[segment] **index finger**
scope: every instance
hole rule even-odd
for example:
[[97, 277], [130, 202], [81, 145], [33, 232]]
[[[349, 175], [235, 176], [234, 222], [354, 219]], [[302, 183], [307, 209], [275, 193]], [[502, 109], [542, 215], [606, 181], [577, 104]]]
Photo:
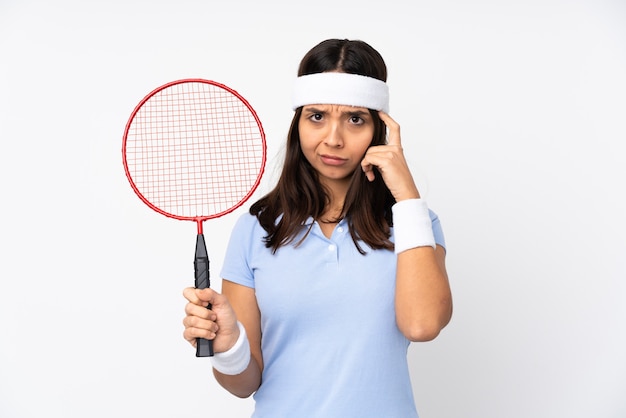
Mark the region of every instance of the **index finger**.
[[188, 287], [183, 290], [183, 296], [191, 303], [202, 306], [207, 307], [213, 296], [211, 289], [208, 288], [204, 289], [200, 289], [192, 287]]
[[394, 145], [399, 146], [401, 145], [400, 128], [399, 124], [386, 113], [382, 111], [378, 112], [380, 118], [385, 124], [387, 128], [388, 132], [388, 145]]

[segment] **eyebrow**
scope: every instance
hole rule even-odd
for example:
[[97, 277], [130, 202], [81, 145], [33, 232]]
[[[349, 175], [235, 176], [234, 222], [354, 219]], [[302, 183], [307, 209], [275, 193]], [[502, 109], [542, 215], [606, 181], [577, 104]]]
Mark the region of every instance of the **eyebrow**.
[[[356, 108], [353, 110], [342, 111], [341, 113], [344, 117], [346, 115], [361, 116], [365, 116], [370, 114], [371, 113], [367, 110], [363, 110], [363, 108]], [[307, 106], [307, 107], [304, 111], [312, 113], [318, 113], [325, 114], [330, 112], [323, 110], [322, 110], [316, 107], [312, 106]]]

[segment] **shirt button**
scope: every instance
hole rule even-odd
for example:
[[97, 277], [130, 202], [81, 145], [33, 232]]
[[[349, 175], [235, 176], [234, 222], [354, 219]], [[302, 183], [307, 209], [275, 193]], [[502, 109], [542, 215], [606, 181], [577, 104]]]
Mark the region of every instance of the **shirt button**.
[[328, 246], [328, 250], [330, 251], [334, 251], [336, 247], [334, 246], [336, 245], [331, 244]]
[[337, 230], [339, 233], [343, 233], [344, 229], [343, 227], [338, 227]]

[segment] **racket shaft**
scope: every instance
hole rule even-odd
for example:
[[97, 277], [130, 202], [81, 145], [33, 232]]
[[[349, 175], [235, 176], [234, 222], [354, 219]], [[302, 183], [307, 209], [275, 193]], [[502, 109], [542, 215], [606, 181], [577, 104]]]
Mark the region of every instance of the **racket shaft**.
[[[195, 275], [195, 288], [202, 289], [210, 287], [210, 283], [209, 260], [204, 238], [203, 234], [198, 234], [197, 237], [194, 265]], [[197, 338], [196, 357], [208, 357], [213, 356], [213, 341], [202, 338]], [[207, 309], [211, 309], [211, 305], [207, 305]]]

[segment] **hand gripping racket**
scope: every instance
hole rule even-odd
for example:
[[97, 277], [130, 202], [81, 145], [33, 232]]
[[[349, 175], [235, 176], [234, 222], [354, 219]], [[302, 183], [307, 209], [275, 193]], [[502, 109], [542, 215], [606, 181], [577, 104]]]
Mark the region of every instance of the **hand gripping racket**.
[[[197, 234], [194, 265], [196, 289], [210, 287], [209, 260], [203, 234], [203, 221], [220, 217], [238, 208], [253, 194], [259, 184], [264, 171], [266, 156], [265, 134], [256, 112], [240, 94], [223, 84], [203, 79], [185, 79], [168, 83], [152, 91], [134, 109], [125, 128], [122, 151], [125, 173], [134, 191], [143, 202], [158, 213], [174, 219], [197, 222]], [[196, 356], [205, 357], [213, 355], [212, 341], [198, 338]]]

